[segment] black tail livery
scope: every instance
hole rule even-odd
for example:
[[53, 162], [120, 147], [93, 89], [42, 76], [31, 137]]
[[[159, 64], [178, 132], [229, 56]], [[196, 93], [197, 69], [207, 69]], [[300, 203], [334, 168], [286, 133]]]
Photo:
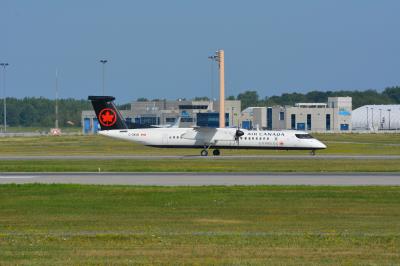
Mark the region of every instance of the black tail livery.
[[95, 112], [102, 130], [126, 129], [128, 128], [124, 121], [122, 116], [115, 106], [113, 102], [115, 98], [111, 96], [89, 96], [88, 98], [92, 103]]

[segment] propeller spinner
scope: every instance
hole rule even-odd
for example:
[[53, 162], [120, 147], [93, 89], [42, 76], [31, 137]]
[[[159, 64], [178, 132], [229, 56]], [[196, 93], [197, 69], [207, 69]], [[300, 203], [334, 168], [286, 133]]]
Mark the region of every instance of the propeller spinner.
[[238, 141], [239, 141], [239, 138], [244, 135], [244, 132], [239, 129], [237, 129], [235, 135], [235, 140]]

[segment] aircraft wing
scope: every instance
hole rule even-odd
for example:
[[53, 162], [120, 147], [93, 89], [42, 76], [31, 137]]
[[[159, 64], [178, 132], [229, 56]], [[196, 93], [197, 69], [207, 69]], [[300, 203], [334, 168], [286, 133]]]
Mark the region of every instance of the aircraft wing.
[[181, 137], [185, 139], [189, 139], [203, 141], [209, 143], [219, 141], [230, 141], [235, 139], [235, 129], [223, 129], [204, 127], [196, 127], [194, 128], [189, 130], [182, 134]]

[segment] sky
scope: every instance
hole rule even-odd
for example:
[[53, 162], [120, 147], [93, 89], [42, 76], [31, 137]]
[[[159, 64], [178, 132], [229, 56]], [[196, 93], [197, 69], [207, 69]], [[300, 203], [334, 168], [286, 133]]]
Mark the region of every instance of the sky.
[[147, 1], [55, 0], [0, 0], [0, 61], [9, 63], [6, 74], [6, 95], [20, 98], [28, 96], [55, 98], [55, 73], [58, 68], [59, 96], [86, 99], [88, 95], [102, 95], [102, 65], [98, 60], [107, 59], [105, 67], [105, 93], [116, 97], [119, 103], [127, 102], [140, 97], [173, 99], [200, 96], [216, 97], [217, 79], [217, 66], [212, 64], [207, 58], [220, 48], [225, 51], [226, 95], [236, 95], [247, 90], [256, 90], [261, 97], [314, 90], [373, 89], [381, 90], [389, 86], [400, 85], [400, 21], [398, 17], [400, 0], [343, 0], [327, 1], [315, 0], [239, 1], [209, 0], [195, 1], [189, 0]]

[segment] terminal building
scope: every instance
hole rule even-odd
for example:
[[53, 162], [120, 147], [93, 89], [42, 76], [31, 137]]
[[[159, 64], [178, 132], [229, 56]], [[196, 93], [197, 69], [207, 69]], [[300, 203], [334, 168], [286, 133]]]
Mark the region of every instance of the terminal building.
[[293, 106], [254, 107], [250, 107], [244, 110], [241, 115], [241, 127], [246, 128], [255, 128], [273, 130], [284, 129], [301, 130], [317, 132], [336, 132], [351, 131], [352, 129], [351, 123], [352, 119], [352, 97], [329, 97], [327, 103], [298, 103]]
[[[179, 120], [179, 127], [189, 127], [198, 126], [219, 127], [219, 101], [203, 101], [181, 100], [170, 101], [168, 100], [160, 100], [158, 101], [136, 101], [132, 102], [129, 110], [120, 110], [129, 128], [140, 128], [156, 126], [172, 126]], [[241, 107], [241, 102], [236, 100], [225, 100], [225, 107], [226, 126], [238, 127], [239, 122]], [[82, 117], [83, 133], [86, 134], [96, 133], [99, 129], [99, 124], [95, 115], [94, 111], [82, 111]]]

